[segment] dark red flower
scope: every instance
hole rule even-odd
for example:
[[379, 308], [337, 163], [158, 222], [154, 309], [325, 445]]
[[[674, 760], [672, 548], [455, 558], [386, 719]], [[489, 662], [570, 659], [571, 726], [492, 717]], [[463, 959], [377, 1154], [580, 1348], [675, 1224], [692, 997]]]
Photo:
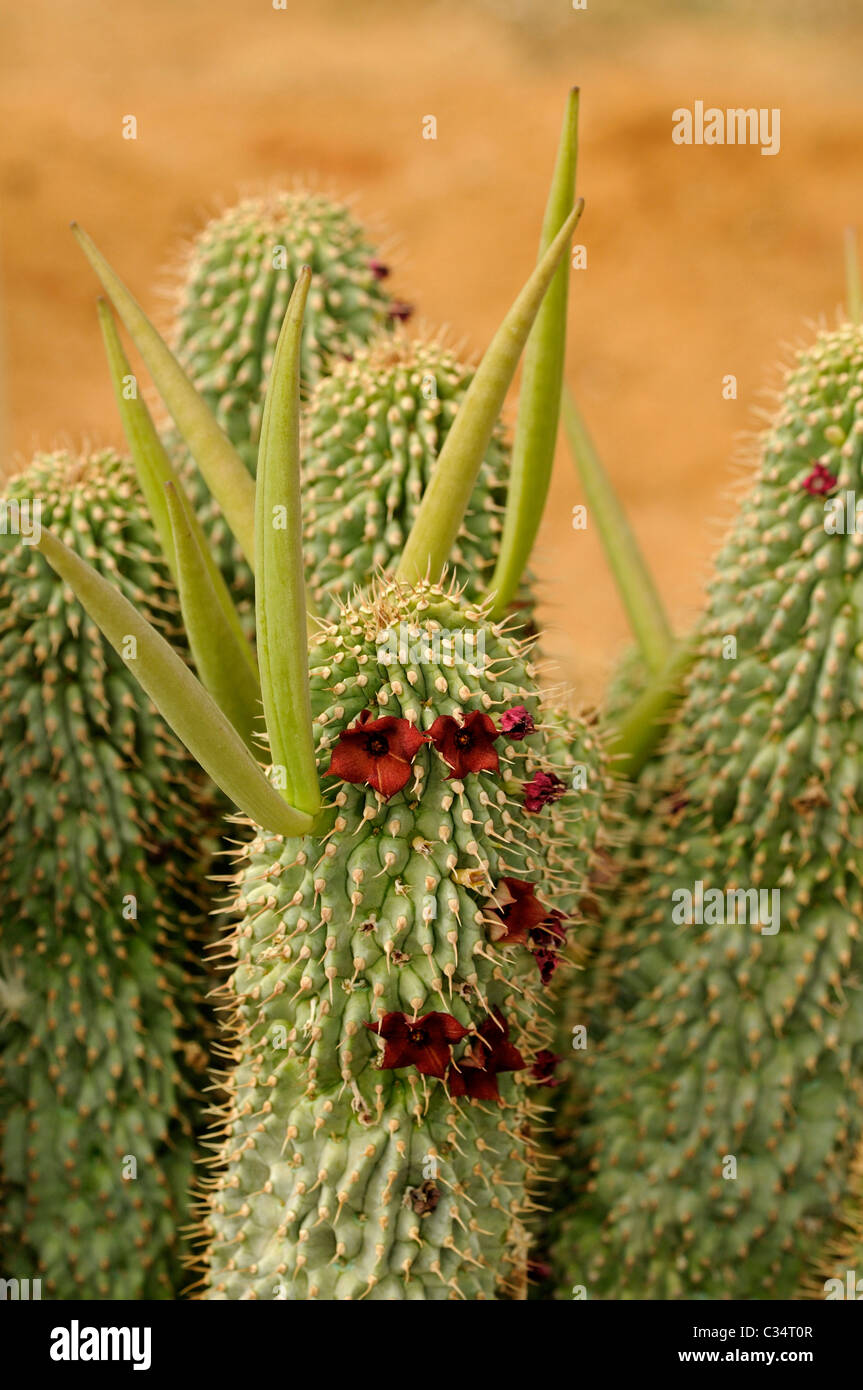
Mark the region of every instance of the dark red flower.
[[424, 740], [422, 734], [406, 719], [389, 716], [373, 719], [369, 710], [363, 710], [356, 726], [339, 734], [339, 744], [333, 751], [328, 772], [352, 783], [364, 783], [378, 792], [384, 799], [388, 799], [405, 786], [411, 775], [411, 765]]
[[390, 318], [404, 322], [412, 317], [414, 310], [413, 306], [403, 301], [394, 301], [390, 303], [387, 311]]
[[532, 717], [524, 706], [519, 705], [511, 708], [502, 713], [500, 721], [501, 730], [513, 741], [520, 741], [526, 736], [534, 732], [535, 724]]
[[495, 890], [493, 913], [495, 919], [489, 925], [489, 935], [492, 940], [503, 943], [527, 943], [531, 932], [548, 918], [550, 910], [535, 898], [535, 885], [530, 882], [503, 876]]
[[560, 962], [560, 948], [565, 940], [566, 930], [564, 925], [565, 917], [558, 910], [552, 910], [544, 921], [530, 930], [530, 941], [543, 985], [549, 984]]
[[554, 1077], [554, 1070], [557, 1064], [562, 1060], [561, 1056], [546, 1049], [538, 1051], [530, 1070], [531, 1077], [540, 1084], [552, 1088], [559, 1086], [561, 1082], [560, 1078]]
[[461, 1040], [467, 1032], [454, 1016], [440, 1012], [431, 1012], [413, 1021], [402, 1012], [389, 1012], [377, 1024], [365, 1023], [365, 1027], [384, 1038], [386, 1044], [381, 1065], [382, 1069], [394, 1069], [414, 1065], [421, 1074], [444, 1078], [452, 1044]]
[[490, 715], [480, 711], [471, 711], [463, 716], [462, 725], [453, 716], [443, 715], [436, 718], [427, 734], [437, 751], [453, 770], [449, 776], [461, 779], [468, 773], [486, 770], [496, 773], [499, 769], [499, 757], [492, 744], [500, 736]]
[[836, 488], [837, 478], [832, 474], [827, 466], [819, 462], [814, 462], [812, 470], [803, 482], [802, 486], [813, 496], [826, 496]]
[[541, 771], [536, 773], [530, 783], [524, 787], [524, 802], [525, 810], [530, 814], [536, 814], [546, 805], [559, 799], [567, 790], [565, 783], [555, 775]]
[[509, 1029], [500, 1010], [495, 1008], [494, 1016], [485, 1021], [457, 1063], [451, 1065], [447, 1080], [451, 1095], [483, 1100], [501, 1100], [496, 1077], [499, 1072], [523, 1070], [527, 1065], [516, 1047], [508, 1041]]
[[377, 280], [382, 280], [388, 277], [390, 273], [390, 267], [378, 259], [374, 258], [369, 261], [369, 268]]

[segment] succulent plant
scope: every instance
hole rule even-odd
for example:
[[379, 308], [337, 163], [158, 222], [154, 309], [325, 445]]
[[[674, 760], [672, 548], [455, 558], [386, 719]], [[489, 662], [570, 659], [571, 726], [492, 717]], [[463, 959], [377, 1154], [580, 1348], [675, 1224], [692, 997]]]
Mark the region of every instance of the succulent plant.
[[0, 538], [0, 665], [4, 671], [0, 707], [0, 1037], [4, 1275], [42, 1278], [45, 1297], [118, 1299], [172, 1297], [183, 1282], [177, 1230], [189, 1217], [197, 1101], [207, 1061], [208, 1027], [201, 997], [208, 796], [191, 762], [155, 710], [133, 696], [134, 678], [33, 544], [45, 524], [172, 636], [178, 633], [179, 610], [150, 520], [139, 515], [134, 469], [108, 450], [82, 458], [66, 452], [38, 455], [8, 487], [0, 508], [5, 518], [26, 511], [35, 529], [26, 542], [4, 524]]
[[[235, 929], [224, 946], [230, 969], [223, 993], [233, 1064], [214, 1136], [217, 1151], [201, 1228], [205, 1298], [388, 1299], [524, 1296], [527, 1274], [527, 1228], [541, 1165], [541, 1104], [554, 1062], [547, 988], [561, 961], [602, 820], [603, 762], [595, 731], [545, 701], [524, 647], [500, 620], [518, 583], [538, 522], [536, 498], [547, 486], [559, 398], [565, 318], [566, 251], [579, 212], [573, 210], [575, 98], [568, 105], [538, 265], [490, 346], [448, 434], [397, 563], [308, 640], [302, 538], [299, 411], [303, 313], [312, 277], [308, 267], [299, 271], [278, 343], [264, 414], [256, 485], [133, 300], [86, 236], [82, 243], [256, 572], [257, 665], [269, 776], [250, 747], [251, 701], [228, 708], [230, 673], [245, 655], [226, 591], [215, 587], [190, 506], [151, 432], [129, 434], [167, 557], [176, 571], [189, 641], [203, 684], [124, 597], [47, 531], [40, 548], [120, 652], [131, 635], [138, 643], [137, 676], [191, 752], [255, 829], [238, 874]], [[513, 470], [497, 572], [480, 606], [441, 582], [516, 364], [530, 335]]]
[[[573, 1172], [575, 1205], [563, 1223], [557, 1246], [560, 1297], [578, 1286], [599, 1297], [791, 1297], [829, 1243], [861, 1136], [860, 1064], [863, 1051], [860, 929], [863, 879], [852, 847], [861, 841], [861, 547], [845, 503], [860, 483], [863, 436], [863, 333], [854, 323], [820, 335], [790, 371], [776, 417], [763, 442], [755, 479], [718, 561], [682, 704], [662, 756], [643, 770], [635, 795], [635, 830], [604, 960], [614, 981], [615, 1001], [580, 1058], [589, 1099]], [[759, 896], [754, 924], [739, 921], [741, 897]]]

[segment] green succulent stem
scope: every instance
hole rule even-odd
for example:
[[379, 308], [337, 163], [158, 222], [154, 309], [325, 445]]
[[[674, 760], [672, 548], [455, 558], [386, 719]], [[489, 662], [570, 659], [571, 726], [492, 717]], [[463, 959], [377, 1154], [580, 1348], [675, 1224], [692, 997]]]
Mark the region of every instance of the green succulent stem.
[[73, 222], [72, 229], [75, 236], [142, 357], [165, 404], [247, 559], [251, 561], [254, 550], [254, 482], [230, 441], [215, 421], [189, 379], [140, 306], [83, 229]]
[[261, 714], [261, 691], [254, 654], [243, 634], [226, 616], [218, 599], [206, 557], [192, 524], [194, 518], [190, 506], [175, 483], [169, 481], [164, 485], [176, 567], [176, 580], [185, 629], [195, 666], [202, 683], [253, 754], [257, 752], [253, 737], [255, 725]]
[[192, 756], [232, 802], [255, 823], [284, 836], [304, 835], [312, 829], [312, 818], [288, 805], [267, 779], [236, 730], [175, 651], [113, 586], [48, 530], [43, 530], [38, 548], [58, 575], [67, 582], [77, 598]]
[[597, 527], [607, 560], [644, 661], [652, 673], [662, 673], [671, 657], [674, 640], [671, 627], [651, 574], [632, 530], [621, 502], [603, 465], [582, 417], [568, 388], [564, 386], [562, 397], [562, 420], [570, 451], [579, 475], [590, 514]]
[[[492, 618], [499, 618], [507, 611], [521, 581], [539, 529], [550, 485], [557, 437], [565, 355], [570, 265], [565, 258], [556, 270], [527, 341], [518, 406], [503, 534], [496, 567], [489, 588], [494, 595]], [[539, 252], [541, 258], [573, 209], [577, 165], [579, 90], [573, 87], [567, 101], [558, 151], [541, 233]]]
[[850, 227], [845, 230], [845, 264], [847, 313], [851, 322], [858, 325], [863, 321], [863, 291], [857, 245], [857, 228]]
[[611, 770], [617, 778], [634, 780], [665, 735], [670, 711], [681, 693], [683, 679], [696, 655], [696, 644], [693, 640], [681, 644], [672, 652], [665, 667], [650, 680], [625, 717], [612, 731], [607, 746]]
[[258, 462], [256, 500], [256, 624], [262, 697], [273, 766], [284, 770], [286, 799], [313, 817], [319, 811], [321, 795], [314, 748], [308, 665], [308, 614], [306, 600], [302, 530], [300, 456], [300, 376], [303, 315], [312, 274], [311, 268], [303, 265], [295, 283], [276, 348], [271, 379], [264, 407]]
[[582, 207], [581, 201], [570, 214], [511, 307], [485, 353], [444, 444], [410, 532], [396, 574], [400, 580], [412, 585], [427, 578], [436, 583], [440, 578], [464, 518], [479, 469], [529, 333], [556, 270], [565, 255]]

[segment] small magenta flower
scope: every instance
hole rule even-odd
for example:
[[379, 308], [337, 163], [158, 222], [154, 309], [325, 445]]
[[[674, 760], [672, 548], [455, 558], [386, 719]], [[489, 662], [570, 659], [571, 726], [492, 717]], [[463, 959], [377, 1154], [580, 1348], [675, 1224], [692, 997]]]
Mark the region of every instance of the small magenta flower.
[[550, 916], [548, 910], [535, 896], [535, 885], [530, 882], [503, 876], [496, 888], [493, 911], [494, 920], [489, 924], [489, 936], [494, 941], [505, 944], [527, 944], [531, 933]]
[[530, 814], [535, 814], [542, 810], [544, 806], [557, 800], [567, 791], [566, 784], [562, 781], [556, 775], [540, 771], [535, 774], [531, 781], [524, 787], [524, 802], [525, 810]]
[[524, 706], [518, 705], [503, 712], [500, 719], [501, 731], [514, 741], [520, 741], [525, 737], [535, 731], [535, 724], [532, 717]]
[[375, 257], [369, 261], [369, 268], [372, 272], [375, 278], [380, 281], [386, 278], [390, 275], [390, 267]]
[[413, 306], [403, 301], [392, 301], [388, 307], [388, 316], [392, 319], [403, 322], [407, 321], [412, 317], [414, 310]]
[[834, 490], [837, 484], [837, 479], [832, 473], [827, 466], [819, 462], [815, 462], [810, 473], [803, 482], [802, 487], [813, 496], [827, 496]]
[[424, 741], [423, 736], [408, 720], [391, 716], [373, 719], [369, 710], [363, 710], [356, 726], [339, 734], [339, 743], [333, 751], [328, 773], [351, 783], [363, 783], [371, 787], [387, 800], [404, 787], [410, 779], [412, 763]]
[[438, 716], [427, 733], [436, 750], [453, 770], [448, 776], [462, 779], [466, 774], [485, 770], [493, 772], [499, 771], [499, 757], [492, 744], [500, 736], [493, 721], [485, 712], [473, 711], [464, 715], [462, 725], [451, 715]]
[[385, 1039], [385, 1049], [380, 1068], [393, 1069], [414, 1065], [420, 1073], [441, 1079], [445, 1077], [452, 1044], [460, 1041], [468, 1031], [454, 1016], [440, 1012], [431, 1012], [413, 1021], [402, 1012], [385, 1013], [377, 1024], [365, 1023], [366, 1028]]

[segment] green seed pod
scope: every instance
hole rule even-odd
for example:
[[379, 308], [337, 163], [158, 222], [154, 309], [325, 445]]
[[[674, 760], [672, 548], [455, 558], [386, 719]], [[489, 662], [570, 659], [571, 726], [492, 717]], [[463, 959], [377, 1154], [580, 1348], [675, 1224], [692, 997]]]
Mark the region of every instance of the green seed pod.
[[45, 1297], [126, 1299], [173, 1296], [187, 1280], [180, 1267], [178, 1230], [186, 1217], [193, 1176], [195, 1097], [207, 1060], [199, 955], [206, 920], [203, 893], [207, 847], [204, 781], [154, 709], [140, 701], [135, 680], [40, 554], [21, 539], [37, 515], [151, 615], [163, 633], [177, 633], [176, 603], [149, 524], [138, 517], [137, 487], [131, 466], [105, 451], [83, 459], [63, 453], [37, 456], [0, 503], [0, 814], [0, 1116], [2, 1120], [3, 1272], [8, 1277], [42, 1277]]
[[651, 1298], [789, 1298], [831, 1237], [862, 1131], [863, 994], [858, 987], [862, 966], [863, 877], [854, 847], [863, 840], [863, 716], [860, 712], [863, 547], [848, 494], [863, 493], [863, 335], [857, 326], [822, 334], [791, 370], [777, 415], [763, 442], [756, 479], [717, 563], [695, 663], [664, 754], [644, 769], [635, 794], [634, 832], [604, 963], [614, 983], [615, 1002], [569, 1070], [574, 1094], [588, 1088], [587, 1112], [571, 1169], [572, 1205], [557, 1234], [559, 1297], [581, 1284], [589, 1296]]

